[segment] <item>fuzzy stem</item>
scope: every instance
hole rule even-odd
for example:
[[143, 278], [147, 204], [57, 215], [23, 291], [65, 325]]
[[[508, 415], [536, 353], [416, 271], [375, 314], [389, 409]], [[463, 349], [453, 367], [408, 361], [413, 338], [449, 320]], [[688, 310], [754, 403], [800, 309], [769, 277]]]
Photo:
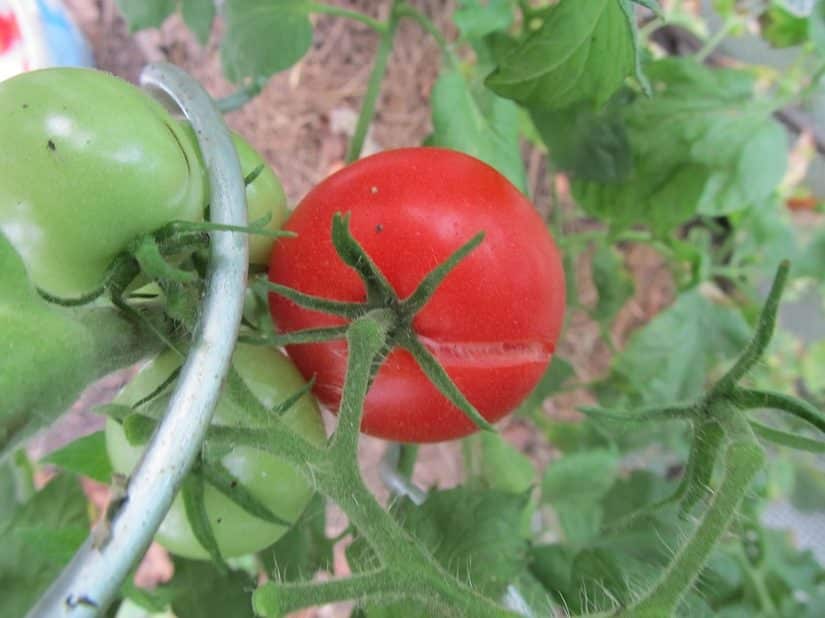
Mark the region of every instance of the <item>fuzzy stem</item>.
[[393, 318], [390, 310], [383, 309], [373, 311], [352, 323], [347, 333], [348, 353], [348, 361], [344, 389], [340, 406], [338, 426], [330, 443], [330, 453], [332, 457], [340, 456], [343, 461], [347, 461], [347, 455], [352, 462], [357, 461], [357, 445], [366, 394], [373, 376], [373, 362], [380, 351], [384, 348], [389, 330], [392, 324]]
[[786, 412], [810, 424], [825, 434], [825, 414], [807, 402], [791, 396], [776, 392], [746, 389], [737, 389], [734, 400], [746, 409], [761, 408], [770, 408]]
[[721, 403], [712, 412], [722, 425], [729, 440], [724, 452], [724, 477], [700, 523], [688, 540], [677, 553], [663, 577], [646, 596], [630, 607], [624, 615], [635, 618], [651, 618], [672, 615], [686, 592], [694, 584], [710, 554], [727, 530], [737, 511], [739, 505], [752, 481], [764, 464], [765, 458], [763, 450], [757, 443], [744, 418], [731, 406]]
[[710, 484], [724, 434], [721, 425], [713, 418], [697, 421], [685, 477], [683, 482], [684, 494], [680, 506], [681, 516], [686, 516], [689, 512], [710, 490]]
[[628, 610], [627, 615], [636, 618], [658, 617], [672, 615], [683, 595], [693, 584], [711, 552], [727, 529], [746, 490], [764, 462], [764, 456], [758, 446], [751, 444], [735, 443], [728, 447], [725, 454], [725, 477], [700, 525], [690, 539], [679, 552], [664, 577], [649, 595]]
[[357, 574], [347, 577], [321, 582], [293, 582], [278, 584], [279, 609], [284, 614], [304, 608], [310, 605], [317, 606], [350, 599], [357, 600], [380, 594], [385, 595], [391, 592], [390, 587], [391, 583], [384, 570], [374, 572]]
[[770, 292], [760, 314], [755, 335], [734, 366], [722, 377], [709, 394], [711, 399], [714, 395], [729, 393], [741, 377], [745, 375], [761, 357], [770, 341], [774, 331], [781, 297], [788, 275], [790, 264], [787, 260], [779, 264]]

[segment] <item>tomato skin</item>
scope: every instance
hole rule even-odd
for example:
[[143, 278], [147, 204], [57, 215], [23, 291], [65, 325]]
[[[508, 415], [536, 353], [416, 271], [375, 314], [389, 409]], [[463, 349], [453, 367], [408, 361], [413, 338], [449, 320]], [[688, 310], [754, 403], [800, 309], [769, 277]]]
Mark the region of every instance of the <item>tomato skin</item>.
[[196, 220], [202, 217], [206, 182], [193, 145], [162, 106], [136, 87], [112, 75], [91, 69], [57, 68], [24, 73], [0, 83], [0, 175], [0, 228], [24, 259], [33, 283], [58, 296], [79, 296], [100, 286], [108, 263], [136, 237], [153, 231], [171, 220]]
[[[223, 465], [259, 500], [275, 514], [288, 521], [295, 521], [307, 505], [314, 492], [303, 476], [283, 460], [269, 453], [239, 445], [221, 459]], [[220, 550], [224, 557], [233, 557], [258, 551], [272, 544], [287, 531], [285, 527], [262, 520], [248, 513], [213, 487], [205, 484], [206, 509]], [[281, 353], [271, 348], [238, 344], [233, 359], [234, 365], [251, 390], [265, 406], [271, 407], [297, 392], [304, 384], [302, 377], [291, 362]], [[177, 556], [208, 560], [208, 554], [197, 541], [188, 523], [182, 499], [178, 494], [155, 539]], [[174, 354], [167, 352], [153, 361], [118, 395], [116, 402], [131, 405], [158, 386], [181, 362]], [[325, 434], [318, 408], [311, 396], [304, 396], [282, 416], [286, 424], [313, 444], [323, 444]], [[125, 474], [130, 473], [140, 458], [143, 448], [130, 445], [120, 423], [107, 418], [106, 431], [107, 450], [114, 469]], [[212, 424], [237, 425], [240, 421], [240, 412], [228, 396], [222, 395], [217, 407]], [[162, 413], [168, 401], [168, 395], [151, 402], [153, 412]]]
[[[253, 182], [246, 186], [248, 217], [250, 223], [267, 215], [271, 215], [271, 219], [265, 228], [274, 231], [280, 229], [289, 215], [284, 189], [279, 179], [271, 168], [262, 158], [242, 137], [233, 133], [233, 140], [240, 160], [242, 173], [245, 177], [252, 172], [260, 165], [264, 166], [261, 172]], [[258, 235], [249, 235], [249, 262], [253, 264], [268, 265], [274, 239]]]
[[[415, 330], [472, 404], [490, 421], [496, 421], [515, 408], [537, 383], [549, 362], [562, 325], [564, 308], [564, 277], [560, 257], [545, 225], [526, 198], [497, 171], [476, 159], [454, 151], [435, 148], [409, 148], [380, 153], [357, 162], [326, 179], [305, 197], [283, 228], [297, 233], [297, 237], [278, 239], [273, 250], [269, 274], [271, 280], [306, 293], [343, 301], [361, 301], [366, 297], [362, 282], [337, 256], [331, 242], [331, 221], [335, 212], [351, 213], [350, 229], [402, 299], [412, 293], [423, 277], [479, 231], [485, 231], [485, 241], [454, 269], [412, 323]], [[476, 429], [472, 423], [431, 385], [408, 352], [396, 349], [386, 358], [367, 396], [362, 431], [375, 436], [403, 442], [431, 442], [463, 437]], [[346, 366], [345, 341], [291, 346], [287, 350], [305, 377], [316, 375], [316, 396], [331, 408], [338, 409]], [[269, 301], [275, 324], [284, 332], [343, 323], [339, 318], [303, 309], [273, 293]]]

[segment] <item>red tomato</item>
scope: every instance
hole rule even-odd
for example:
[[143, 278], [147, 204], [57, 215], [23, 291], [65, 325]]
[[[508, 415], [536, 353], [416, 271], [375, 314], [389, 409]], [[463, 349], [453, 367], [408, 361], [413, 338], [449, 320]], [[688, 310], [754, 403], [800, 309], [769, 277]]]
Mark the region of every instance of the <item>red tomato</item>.
[[[411, 148], [384, 152], [364, 159], [330, 176], [306, 196], [283, 228], [297, 233], [297, 237], [279, 239], [273, 250], [269, 275], [271, 280], [306, 293], [343, 301], [364, 301], [366, 292], [360, 278], [338, 258], [331, 241], [331, 222], [334, 212], [351, 212], [351, 231], [403, 299], [412, 293], [425, 275], [481, 230], [486, 239], [452, 271], [412, 323], [415, 331], [472, 404], [491, 422], [513, 410], [534, 387], [548, 365], [562, 325], [564, 308], [564, 277], [559, 255], [542, 219], [523, 195], [496, 170], [475, 158], [447, 149]], [[433, 442], [461, 437], [474, 431], [475, 426], [430, 383], [408, 351], [396, 349], [384, 361], [366, 399], [362, 430], [371, 435], [403, 442]], [[339, 404], [346, 367], [346, 341], [289, 346], [288, 352], [306, 378], [316, 374], [316, 397], [335, 410]], [[303, 309], [276, 295], [269, 296], [272, 315], [281, 332], [340, 324], [340, 318]]]

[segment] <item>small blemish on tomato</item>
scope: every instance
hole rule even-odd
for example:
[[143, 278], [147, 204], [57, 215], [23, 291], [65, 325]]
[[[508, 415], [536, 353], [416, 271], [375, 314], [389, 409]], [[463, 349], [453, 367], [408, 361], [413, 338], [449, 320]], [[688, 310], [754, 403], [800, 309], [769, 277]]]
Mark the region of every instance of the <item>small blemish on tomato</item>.
[[383, 230], [383, 225], [381, 224], [377, 224], [375, 227], [376, 234], [377, 233], [381, 233]]
[[23, 103], [22, 105], [22, 109], [28, 109], [29, 105], [28, 103]]
[[56, 151], [56, 145], [52, 139], [49, 139], [47, 142], [47, 146], [49, 150], [54, 151]]
[[221, 524], [223, 520], [221, 519], [223, 518], [217, 518], [216, 521], [217, 524]]
[[370, 192], [373, 194], [377, 194], [378, 192], [378, 188], [377, 186], [373, 186], [370, 188]]

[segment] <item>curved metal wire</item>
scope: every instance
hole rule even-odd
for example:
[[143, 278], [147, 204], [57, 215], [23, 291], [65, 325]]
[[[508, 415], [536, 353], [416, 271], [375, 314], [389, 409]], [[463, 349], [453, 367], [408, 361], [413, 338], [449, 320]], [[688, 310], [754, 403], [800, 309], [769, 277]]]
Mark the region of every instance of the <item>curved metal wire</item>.
[[[229, 232], [212, 233], [210, 267], [202, 315], [188, 356], [166, 413], [127, 486], [127, 499], [111, 520], [106, 541], [95, 540], [102, 534], [93, 532], [58, 578], [28, 614], [28, 618], [89, 618], [100, 615], [115, 597], [125, 577], [145, 551], [167, 512], [180, 485], [201, 446], [228, 369], [240, 322], [247, 269], [247, 244], [244, 234]], [[158, 97], [174, 103], [193, 125], [208, 171], [211, 193], [211, 218], [212, 222], [242, 226], [246, 224], [245, 190], [239, 162], [228, 131], [213, 101], [195, 80], [176, 67], [165, 63], [146, 66], [141, 76], [142, 85]]]

